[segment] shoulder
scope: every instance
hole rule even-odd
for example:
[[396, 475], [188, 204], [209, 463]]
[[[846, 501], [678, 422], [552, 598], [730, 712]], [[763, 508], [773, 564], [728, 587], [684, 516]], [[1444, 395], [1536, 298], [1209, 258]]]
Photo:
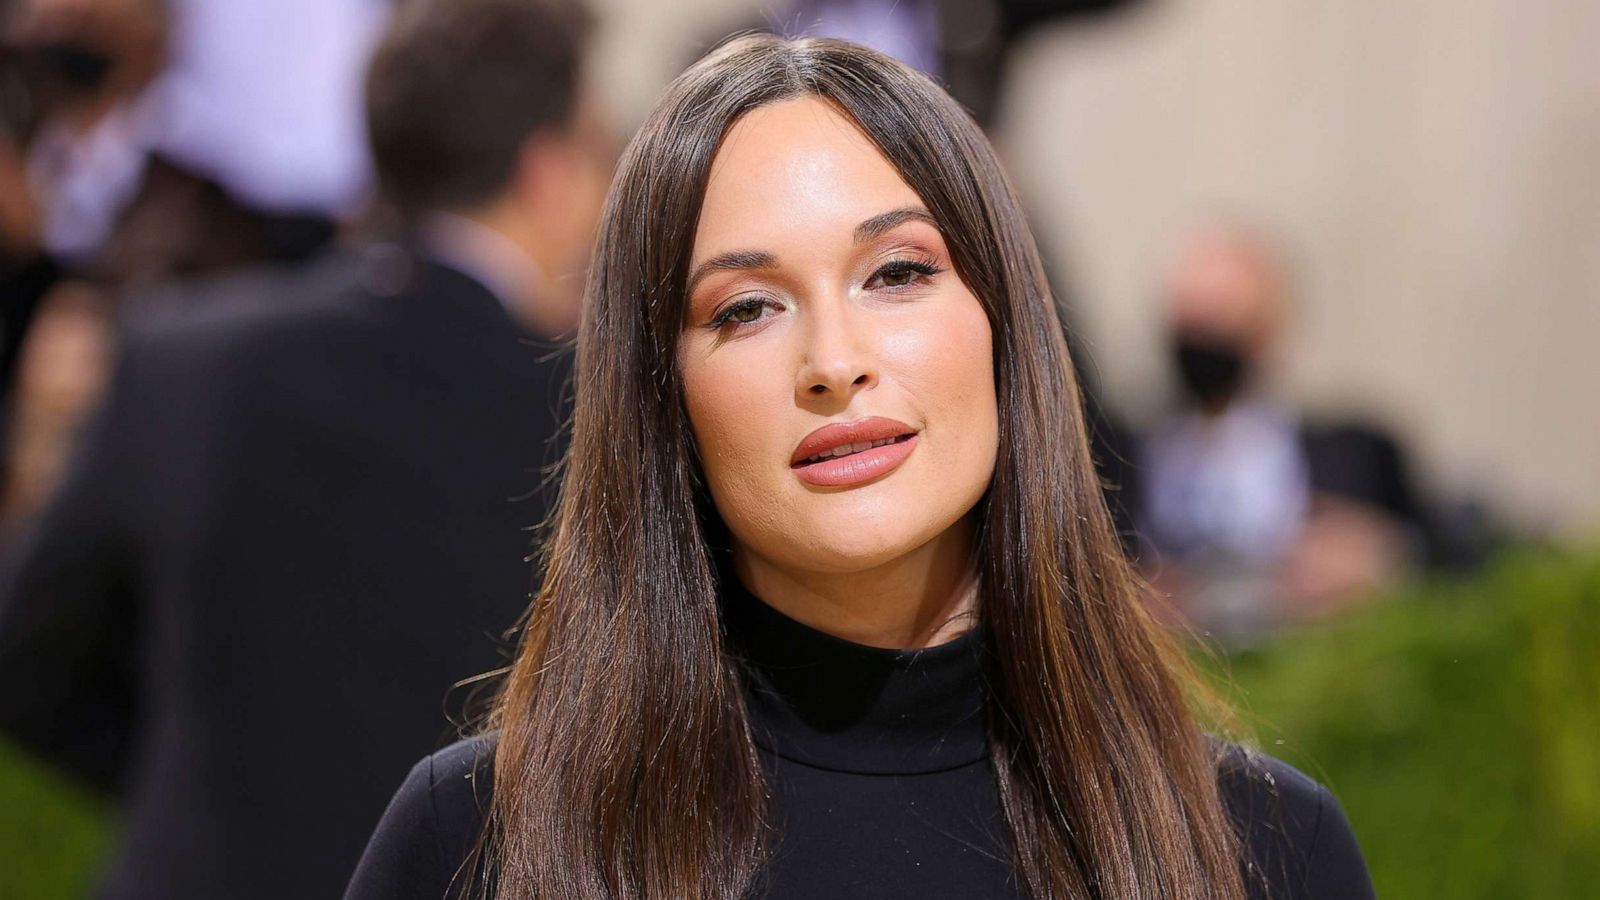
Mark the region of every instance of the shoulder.
[[120, 323], [125, 339], [140, 346], [177, 355], [189, 355], [222, 345], [234, 350], [245, 345], [297, 337], [349, 318], [355, 299], [366, 293], [363, 275], [366, 265], [358, 252], [337, 252], [313, 261], [291, 265], [268, 265], [224, 274], [168, 282], [130, 299]]
[[489, 733], [462, 740], [431, 755], [417, 764], [416, 770], [426, 768], [430, 793], [439, 822], [448, 833], [469, 833], [474, 837], [481, 828], [492, 798], [494, 757], [497, 734]]
[[331, 374], [350, 369], [363, 354], [394, 343], [383, 338], [393, 327], [386, 307], [364, 284], [362, 259], [353, 251], [292, 267], [268, 267], [162, 286], [130, 307], [118, 322], [118, 366], [111, 388], [141, 417], [159, 416], [176, 420], [168, 426], [191, 426], [245, 414], [244, 406], [261, 397], [283, 392], [302, 397], [309, 387], [325, 386]]
[[1219, 747], [1218, 782], [1223, 804], [1242, 841], [1252, 890], [1259, 890], [1264, 881], [1267, 895], [1280, 900], [1297, 898], [1367, 900], [1375, 896], [1360, 848], [1339, 802], [1327, 788], [1286, 762], [1231, 742]]
[[1353, 418], [1333, 418], [1319, 417], [1303, 420], [1301, 427], [1302, 438], [1309, 444], [1337, 449], [1352, 449], [1373, 452], [1398, 452], [1399, 442], [1392, 430], [1376, 420]]
[[1268, 817], [1296, 832], [1313, 830], [1328, 793], [1324, 787], [1294, 766], [1256, 750], [1235, 743], [1223, 743], [1218, 746], [1218, 783], [1225, 806], [1238, 821], [1245, 823]]
[[370, 898], [439, 898], [458, 885], [483, 830], [492, 796], [492, 776], [495, 739], [492, 734], [465, 739], [419, 761], [401, 784], [370, 839], [346, 893], [347, 900]]
[[210, 272], [183, 274], [132, 288], [119, 305], [119, 316], [129, 321], [147, 324], [155, 327], [217, 321], [287, 308], [315, 295], [361, 284], [370, 252], [363, 246], [339, 245], [311, 257], [290, 261], [266, 261]]

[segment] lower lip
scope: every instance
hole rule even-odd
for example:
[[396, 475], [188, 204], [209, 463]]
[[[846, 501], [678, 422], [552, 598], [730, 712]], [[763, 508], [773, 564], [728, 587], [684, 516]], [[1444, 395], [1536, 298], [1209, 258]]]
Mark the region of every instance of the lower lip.
[[918, 435], [914, 435], [902, 441], [872, 448], [861, 452], [816, 463], [794, 467], [793, 470], [802, 481], [812, 485], [826, 487], [848, 487], [867, 483], [888, 474], [900, 466], [910, 454], [918, 442]]

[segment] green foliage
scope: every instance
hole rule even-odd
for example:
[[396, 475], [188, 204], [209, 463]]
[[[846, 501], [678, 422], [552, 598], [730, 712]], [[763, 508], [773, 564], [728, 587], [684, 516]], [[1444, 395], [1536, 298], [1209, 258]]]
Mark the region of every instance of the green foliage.
[[[1502, 560], [1475, 581], [1419, 584], [1316, 628], [1210, 664], [1260, 746], [1328, 784], [1340, 798], [1364, 847], [1380, 896], [1386, 899], [1591, 898], [1600, 884], [1600, 555], [1581, 558], [1548, 550], [1525, 550]], [[105, 807], [20, 753], [0, 742], [0, 900], [64, 900], [84, 896], [107, 845], [110, 821]]]
[[87, 895], [109, 842], [109, 812], [98, 800], [5, 741], [0, 741], [0, 900], [69, 900]]
[[1550, 550], [1524, 550], [1507, 557], [1471, 582], [1419, 584], [1326, 624], [1223, 660], [1223, 692], [1235, 702], [1258, 745], [1327, 783], [1341, 800], [1362, 843], [1380, 896], [1389, 900], [1416, 898], [1594, 898], [1600, 881], [1600, 556], [1580, 558]]

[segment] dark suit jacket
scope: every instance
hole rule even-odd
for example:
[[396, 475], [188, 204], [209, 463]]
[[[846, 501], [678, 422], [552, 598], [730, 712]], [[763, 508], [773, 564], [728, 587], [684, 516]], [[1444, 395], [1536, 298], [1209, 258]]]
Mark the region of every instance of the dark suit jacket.
[[444, 706], [452, 682], [504, 664], [500, 637], [525, 607], [530, 583], [528, 530], [543, 516], [539, 466], [551, 460], [567, 358], [519, 331], [495, 297], [467, 276], [391, 247], [389, 252], [342, 258], [282, 277], [254, 278], [229, 301], [130, 336], [108, 399], [62, 491], [34, 530], [10, 547], [0, 593], [0, 729], [121, 796], [125, 824], [103, 893], [116, 898], [313, 898], [339, 895], [392, 791], [417, 757], [453, 739]]
[[1404, 451], [1397, 439], [1377, 426], [1351, 421], [1312, 421], [1302, 425], [1301, 440], [1313, 492], [1362, 503], [1385, 513], [1400, 524], [1420, 529], [1424, 524], [1425, 514], [1410, 475]]
[[[1413, 540], [1425, 564], [1448, 562], [1464, 550], [1455, 550], [1437, 527], [1436, 516], [1412, 474], [1407, 455], [1398, 439], [1380, 426], [1356, 420], [1310, 418], [1300, 422], [1298, 438], [1313, 496], [1323, 496], [1359, 503], [1387, 516]], [[1106, 494], [1119, 525], [1136, 531], [1150, 526], [1143, 518], [1145, 498], [1145, 476], [1139, 465], [1127, 461], [1139, 454], [1140, 437], [1116, 427], [1114, 419], [1101, 424], [1104, 436], [1096, 442], [1096, 459], [1111, 488]], [[1126, 545], [1135, 555], [1143, 551], [1136, 534]]]

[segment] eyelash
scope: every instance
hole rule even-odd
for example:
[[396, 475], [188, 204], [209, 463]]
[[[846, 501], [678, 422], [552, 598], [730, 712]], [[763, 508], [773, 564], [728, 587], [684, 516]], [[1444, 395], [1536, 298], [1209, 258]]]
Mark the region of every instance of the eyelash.
[[[931, 278], [945, 271], [933, 260], [926, 257], [889, 260], [877, 269], [868, 280], [868, 284], [887, 275], [911, 274], [923, 278]], [[712, 330], [720, 330], [734, 321], [733, 316], [742, 310], [766, 306], [773, 302], [766, 298], [752, 295], [735, 301], [723, 307], [705, 327]], [[916, 279], [901, 285], [886, 285], [881, 289], [892, 291], [904, 290], [916, 285]], [[755, 320], [747, 323], [736, 323], [742, 326], [756, 324]]]
[[[943, 271], [932, 258], [925, 257], [916, 257], [890, 260], [873, 273], [873, 280], [887, 274], [912, 274], [927, 278], [934, 277]], [[909, 287], [916, 282], [914, 280], [908, 284], [884, 287], [893, 290]]]

